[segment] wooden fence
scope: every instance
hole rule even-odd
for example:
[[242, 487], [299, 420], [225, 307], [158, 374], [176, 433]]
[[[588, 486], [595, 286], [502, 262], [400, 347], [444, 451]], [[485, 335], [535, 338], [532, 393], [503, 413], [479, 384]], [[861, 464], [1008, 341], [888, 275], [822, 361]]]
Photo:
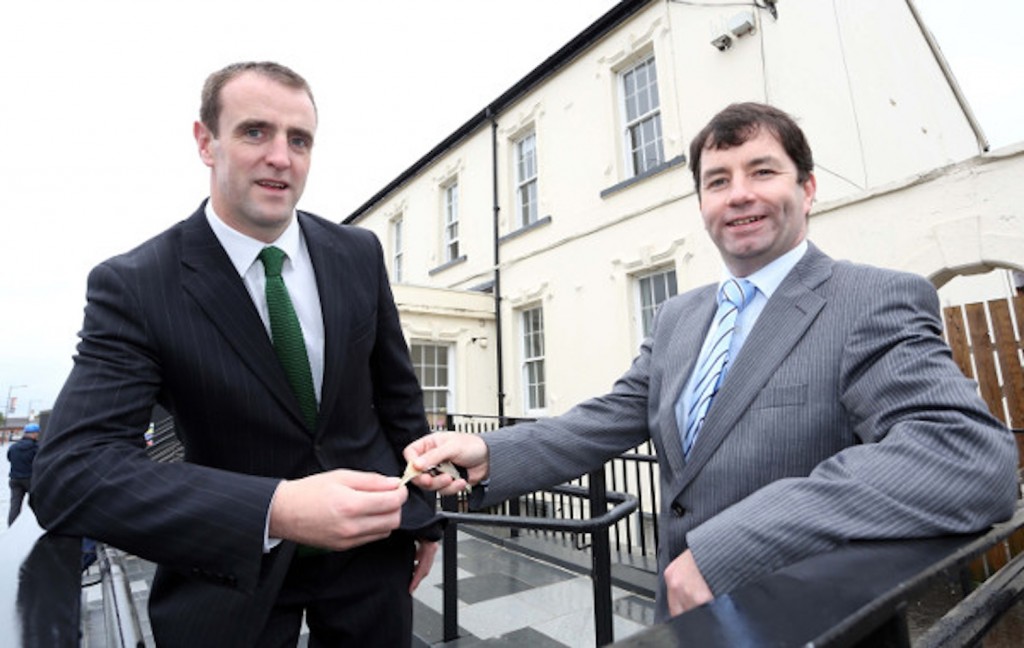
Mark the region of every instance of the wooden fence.
[[[978, 382], [981, 395], [994, 415], [1012, 429], [1024, 430], [1024, 366], [1022, 362], [1024, 323], [1024, 296], [1018, 295], [1012, 298], [944, 308], [944, 316], [947, 340], [953, 352], [954, 359], [965, 374]], [[1024, 466], [1024, 453], [1021, 457]]]
[[[1024, 346], [1024, 296], [1018, 295], [1012, 298], [945, 308], [943, 312], [947, 340], [952, 350], [954, 359], [964, 373], [978, 382], [980, 393], [994, 416], [1016, 431], [1020, 467], [1024, 468]], [[1024, 550], [1024, 532], [1018, 531], [1010, 537], [1007, 543], [989, 550], [981, 560], [973, 565], [971, 571], [975, 580], [983, 580], [1007, 563], [1010, 558]]]

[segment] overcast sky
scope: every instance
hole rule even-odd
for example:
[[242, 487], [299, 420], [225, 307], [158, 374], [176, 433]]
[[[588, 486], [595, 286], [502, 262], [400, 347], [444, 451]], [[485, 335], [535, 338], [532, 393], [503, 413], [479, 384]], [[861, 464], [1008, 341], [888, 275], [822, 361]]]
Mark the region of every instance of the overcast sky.
[[[82, 318], [86, 274], [92, 266], [147, 239], [190, 214], [208, 192], [208, 169], [199, 162], [191, 134], [201, 83], [209, 72], [236, 60], [279, 60], [305, 75], [314, 90], [321, 115], [314, 160], [302, 207], [338, 221], [616, 3], [611, 0], [400, 0], [356, 2], [237, 0], [140, 1], [136, 0], [36, 0], [7, 7], [0, 23], [0, 59], [3, 63], [0, 123], [7, 129], [0, 155], [0, 209], [4, 273], [0, 277], [0, 400], [11, 390], [18, 400], [14, 417], [51, 407], [69, 370]], [[1024, 23], [1024, 4], [1013, 0], [916, 0], [994, 148], [1024, 140], [1024, 76], [1020, 71], [1024, 51], [1012, 28]]]

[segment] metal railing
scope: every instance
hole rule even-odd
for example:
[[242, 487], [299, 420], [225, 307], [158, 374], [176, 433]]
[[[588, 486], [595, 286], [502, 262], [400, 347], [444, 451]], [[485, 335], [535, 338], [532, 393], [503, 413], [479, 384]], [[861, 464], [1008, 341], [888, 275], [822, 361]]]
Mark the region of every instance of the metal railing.
[[149, 456], [156, 461], [165, 462], [174, 462], [184, 460], [184, 448], [175, 434], [174, 418], [168, 417], [153, 422], [153, 436], [150, 444], [147, 449]]
[[101, 575], [104, 626], [107, 643], [105, 648], [142, 648], [146, 645], [137, 607], [131, 591], [122, 557], [119, 551], [98, 543], [97, 548], [97, 562]]
[[[458, 597], [456, 536], [459, 525], [469, 525], [506, 528], [513, 531], [526, 530], [542, 534], [555, 534], [572, 538], [576, 549], [583, 549], [578, 540], [588, 535], [591, 564], [588, 573], [592, 581], [596, 645], [605, 645], [613, 640], [611, 553], [609, 531], [638, 509], [639, 499], [631, 494], [607, 490], [605, 469], [601, 468], [589, 474], [578, 483], [560, 485], [510, 500], [486, 512], [475, 513], [461, 512], [468, 507], [465, 495], [440, 498], [443, 515], [447, 522], [443, 540], [443, 640], [449, 642], [458, 638]], [[448, 414], [445, 419], [445, 430], [478, 433], [526, 421], [514, 418]]]
[[[647, 597], [653, 597], [657, 573], [656, 554], [658, 538], [658, 468], [652, 442], [648, 441], [609, 461], [604, 465], [603, 476], [607, 490], [628, 494], [637, 501], [635, 508], [626, 515], [613, 521], [611, 525], [609, 550], [612, 560], [615, 584]], [[591, 515], [583, 498], [569, 496], [555, 488], [524, 495], [487, 509], [489, 514], [517, 516], [524, 514], [537, 518], [551, 518], [569, 520], [587, 520]], [[511, 529], [511, 538], [519, 538], [521, 533], [545, 542], [548, 553], [543, 557], [567, 568], [582, 572], [579, 561], [568, 558], [556, 548], [560, 545], [575, 553], [590, 549], [587, 535], [561, 529], [524, 527]], [[452, 413], [446, 415], [442, 429], [477, 434], [535, 420], [526, 418], [502, 417]], [[593, 478], [591, 473], [564, 484], [584, 490], [588, 489]], [[511, 543], [506, 548], [537, 556], [545, 552], [544, 548], [529, 549], [521, 544]], [[502, 539], [485, 531], [475, 531], [474, 534], [499, 543]]]
[[[1005, 545], [1014, 534], [1024, 527], [1024, 509], [1019, 509], [1010, 521], [996, 525], [985, 534], [906, 540], [853, 542], [777, 571], [710, 602], [615, 644], [622, 648], [691, 645], [713, 648], [730, 648], [737, 645], [805, 646], [827, 648], [909, 647], [912, 641], [907, 612], [935, 584], [962, 583], [969, 564], [991, 548]], [[1022, 596], [1022, 566], [1018, 557], [937, 620], [930, 619], [927, 627], [913, 641], [914, 646], [953, 648], [977, 645], [984, 635]], [[1018, 646], [1020, 633], [1006, 641], [984, 643], [988, 646]]]
[[[513, 529], [524, 529], [576, 534], [589, 534], [592, 540], [590, 573], [594, 600], [594, 620], [597, 645], [604, 645], [613, 641], [611, 586], [611, 567], [608, 528], [636, 509], [637, 501], [635, 497], [624, 493], [606, 491], [603, 470], [591, 472], [589, 488], [569, 485], [556, 486], [547, 492], [559, 497], [585, 498], [589, 505], [589, 519], [575, 519], [459, 512], [459, 499], [455, 497], [442, 497], [443, 516], [447, 522], [443, 539], [443, 612], [444, 642], [458, 639], [457, 525], [495, 526]], [[614, 504], [613, 509], [608, 509], [609, 502]]]

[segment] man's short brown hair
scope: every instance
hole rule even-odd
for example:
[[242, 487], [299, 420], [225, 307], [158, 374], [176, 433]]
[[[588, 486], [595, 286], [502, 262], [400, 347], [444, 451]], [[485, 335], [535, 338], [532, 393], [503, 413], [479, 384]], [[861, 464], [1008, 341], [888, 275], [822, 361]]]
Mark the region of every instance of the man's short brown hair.
[[304, 78], [286, 66], [273, 62], [240, 62], [229, 65], [211, 74], [206, 80], [202, 90], [200, 112], [200, 120], [214, 136], [218, 136], [218, 121], [222, 110], [221, 91], [229, 81], [246, 72], [256, 72], [293, 89], [305, 91], [316, 109], [316, 105], [310, 87]]
[[701, 186], [700, 180], [702, 152], [706, 149], [720, 150], [740, 146], [758, 134], [763, 129], [772, 134], [780, 143], [797, 168], [798, 173], [797, 180], [801, 183], [805, 182], [813, 171], [814, 165], [811, 151], [803, 132], [790, 115], [772, 106], [759, 103], [748, 102], [731, 104], [713, 117], [690, 143], [690, 164], [695, 186], [699, 197]]

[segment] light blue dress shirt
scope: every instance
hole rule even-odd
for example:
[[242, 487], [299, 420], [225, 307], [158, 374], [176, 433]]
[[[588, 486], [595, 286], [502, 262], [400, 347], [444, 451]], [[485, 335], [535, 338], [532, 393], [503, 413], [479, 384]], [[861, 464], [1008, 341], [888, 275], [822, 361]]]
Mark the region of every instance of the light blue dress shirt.
[[[805, 238], [794, 248], [754, 273], [744, 278], [755, 286], [756, 290], [749, 303], [737, 315], [736, 325], [729, 347], [729, 360], [723, 372], [723, 382], [730, 367], [738, 356], [746, 339], [771, 296], [807, 251], [808, 244]], [[690, 409], [693, 389], [694, 371], [689, 376], [676, 403], [676, 416], [678, 428], [682, 435], [687, 428], [686, 414]], [[711, 342], [712, 327], [709, 327], [698, 358], [702, 357]], [[734, 278], [727, 270], [725, 275], [719, 283], [719, 290], [724, 282]]]

